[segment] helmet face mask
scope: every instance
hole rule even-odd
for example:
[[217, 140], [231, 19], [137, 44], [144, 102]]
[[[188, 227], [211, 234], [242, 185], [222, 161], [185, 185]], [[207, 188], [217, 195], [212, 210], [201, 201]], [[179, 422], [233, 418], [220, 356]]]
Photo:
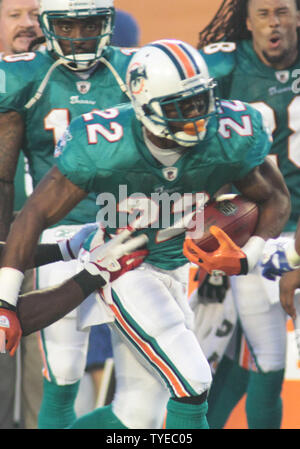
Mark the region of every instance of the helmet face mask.
[[210, 102], [210, 98], [209, 89], [215, 89], [215, 84], [212, 80], [208, 89], [201, 86], [197, 88], [193, 88], [187, 91], [180, 92], [175, 96], [169, 96], [153, 99], [148, 103], [149, 111], [149, 116], [153, 122], [159, 125], [163, 124], [166, 128], [166, 137], [171, 139], [184, 146], [188, 146], [196, 143], [200, 141], [206, 132], [206, 128], [209, 118], [215, 114], [215, 110], [209, 112]]
[[159, 137], [175, 141], [182, 146], [192, 146], [203, 140], [206, 134], [208, 123], [211, 117], [217, 114], [218, 102], [215, 96], [216, 83], [210, 76], [205, 62], [197, 50], [182, 41], [172, 40], [161, 40], [152, 43], [142, 48], [133, 56], [127, 72], [127, 85], [132, 99], [132, 103], [137, 117], [151, 133]]
[[[69, 0], [51, 0], [40, 0], [40, 22], [41, 28], [46, 38], [48, 50], [54, 53], [56, 57], [61, 58], [71, 70], [85, 70], [94, 65], [100, 58], [103, 50], [110, 42], [113, 29], [114, 15], [113, 0], [76, 0], [72, 2]], [[79, 21], [94, 24], [97, 32], [74, 38], [59, 31], [68, 20], [71, 25]]]

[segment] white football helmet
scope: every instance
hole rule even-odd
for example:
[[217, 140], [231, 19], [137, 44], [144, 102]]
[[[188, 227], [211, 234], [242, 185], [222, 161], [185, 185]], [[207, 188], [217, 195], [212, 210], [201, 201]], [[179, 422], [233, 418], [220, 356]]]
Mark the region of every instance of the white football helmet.
[[217, 83], [210, 77], [207, 66], [203, 58], [195, 48], [184, 42], [177, 40], [159, 40], [146, 45], [136, 52], [131, 61], [127, 71], [126, 82], [137, 118], [144, 124], [147, 129], [158, 137], [165, 138], [178, 142], [182, 146], [193, 146], [205, 137], [207, 129], [207, 124], [211, 116], [217, 114], [218, 104], [214, 91]]
[[[114, 0], [40, 0], [40, 25], [46, 39], [48, 50], [53, 52], [60, 58], [64, 59], [67, 66], [73, 70], [83, 70], [89, 68], [98, 61], [105, 46], [109, 45], [110, 40], [113, 29], [114, 15]], [[81, 40], [83, 41], [93, 39], [97, 40], [94, 53], [76, 54], [74, 44], [75, 39], [58, 36], [55, 32], [52, 23], [53, 19], [75, 18], [78, 19], [91, 17], [98, 16], [103, 18], [101, 34], [94, 38], [88, 38], [76, 39], [76, 41]], [[67, 40], [71, 43], [72, 52], [68, 55], [64, 55], [58, 40]]]

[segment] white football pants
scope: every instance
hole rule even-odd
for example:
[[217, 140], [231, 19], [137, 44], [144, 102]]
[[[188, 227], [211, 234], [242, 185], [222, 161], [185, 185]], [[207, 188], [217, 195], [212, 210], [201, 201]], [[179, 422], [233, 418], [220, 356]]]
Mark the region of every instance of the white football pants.
[[[89, 336], [89, 330], [79, 331], [77, 328], [77, 310], [75, 309], [63, 318], [50, 326], [41, 331], [44, 367], [43, 373], [48, 381], [53, 381], [60, 386], [72, 384], [76, 382], [82, 378], [85, 370]], [[43, 266], [37, 269], [37, 288], [42, 289], [55, 286], [75, 275], [78, 271], [78, 262], [76, 260], [67, 262], [61, 261]], [[60, 240], [69, 238], [79, 230], [82, 226], [67, 226], [63, 225], [45, 230], [41, 238], [41, 243], [55, 243]]]
[[[188, 265], [173, 271], [158, 270], [146, 263], [137, 269], [126, 274], [113, 283], [113, 290], [109, 287], [105, 289], [105, 307], [114, 313], [115, 321], [111, 326], [117, 384], [113, 405], [114, 412], [123, 423], [130, 428], [160, 428], [167, 401], [170, 396], [179, 397], [197, 395], [207, 390], [211, 382], [211, 371], [192, 329], [193, 325], [193, 315], [187, 301], [188, 275]], [[89, 331], [77, 331], [77, 309], [62, 319], [43, 330], [43, 339], [45, 368], [44, 375], [59, 385], [71, 384], [81, 379], [85, 368]], [[39, 269], [39, 288], [56, 285], [79, 271], [76, 261], [54, 263]], [[44, 232], [43, 241], [51, 242], [71, 236], [66, 231], [76, 232], [79, 227], [57, 227]]]

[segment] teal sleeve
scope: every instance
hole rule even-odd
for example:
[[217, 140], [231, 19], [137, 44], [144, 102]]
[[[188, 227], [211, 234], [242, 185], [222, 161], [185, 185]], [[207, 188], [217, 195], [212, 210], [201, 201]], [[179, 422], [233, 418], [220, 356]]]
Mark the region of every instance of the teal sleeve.
[[200, 50], [199, 51], [201, 55], [204, 59], [207, 65], [209, 70], [210, 76], [217, 79], [222, 78], [231, 74], [235, 66], [236, 62], [236, 43], [223, 42], [222, 43], [218, 43], [207, 46]]
[[232, 78], [232, 74], [236, 65], [236, 44], [232, 42], [221, 42], [213, 44], [204, 47], [200, 52], [201, 56], [203, 57], [208, 67], [209, 73], [212, 78], [216, 79], [217, 83], [217, 87], [216, 92], [217, 96], [221, 98], [227, 98], [230, 91]]
[[94, 165], [90, 159], [85, 148], [87, 145], [86, 138], [86, 132], [85, 127], [82, 123], [82, 118], [78, 116], [71, 124], [57, 144], [55, 151], [55, 161], [56, 165], [63, 175], [67, 177], [71, 182], [87, 192], [91, 191], [91, 186], [94, 176]]
[[15, 62], [8, 62], [0, 61], [0, 112], [6, 112], [12, 110], [22, 113], [24, 109], [24, 106], [32, 96], [32, 86], [31, 77], [34, 70], [30, 74], [30, 66]]
[[249, 105], [248, 106], [248, 110], [251, 116], [253, 128], [252, 145], [249, 146], [249, 150], [245, 153], [245, 157], [242, 165], [240, 168], [239, 179], [243, 178], [244, 176], [257, 166], [261, 165], [264, 161], [266, 157], [269, 153], [273, 142], [272, 137], [268, 129], [264, 125], [262, 116], [260, 112]]

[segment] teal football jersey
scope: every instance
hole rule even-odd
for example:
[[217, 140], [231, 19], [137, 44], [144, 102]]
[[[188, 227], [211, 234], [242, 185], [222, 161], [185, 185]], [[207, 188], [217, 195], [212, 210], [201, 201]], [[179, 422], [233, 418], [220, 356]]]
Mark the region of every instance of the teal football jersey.
[[300, 123], [299, 119], [300, 105], [300, 56], [293, 66], [285, 70], [276, 70], [262, 63], [254, 51], [252, 41], [242, 41], [237, 44], [231, 43], [218, 43], [207, 46], [201, 52], [208, 64], [211, 75], [217, 78], [219, 87], [219, 94], [221, 98], [238, 99], [250, 103], [262, 113], [272, 133], [274, 142], [270, 152], [273, 156], [284, 177], [291, 195], [292, 211], [290, 218], [284, 231], [295, 231], [300, 213], [300, 185], [299, 181], [300, 171]]
[[[0, 63], [0, 112], [16, 110], [23, 116], [26, 128], [24, 140], [22, 148], [28, 159], [30, 172], [32, 176], [34, 188], [54, 163], [54, 147], [73, 118], [93, 109], [105, 109], [113, 105], [128, 101], [128, 97], [122, 92], [113, 74], [104, 64], [100, 64], [89, 73], [85, 72], [81, 75], [61, 65], [55, 68], [52, 72], [41, 97], [32, 106], [28, 107], [31, 100], [37, 92], [55, 61], [47, 51], [7, 56]], [[95, 221], [97, 208], [96, 209], [95, 196], [92, 194], [80, 204], [59, 224], [78, 224]], [[126, 70], [132, 54], [134, 50], [110, 47], [105, 50], [103, 55], [115, 69], [124, 81]]]
[[[57, 167], [72, 182], [86, 191], [96, 193], [100, 220], [107, 225], [107, 234], [114, 234], [117, 228], [129, 225], [137, 226], [149, 236], [148, 247], [150, 251], [147, 261], [156, 266], [166, 269], [173, 269], [187, 262], [182, 253], [184, 233], [174, 235], [172, 227], [183, 207], [185, 197], [211, 198], [222, 185], [241, 179], [256, 166], [261, 164], [268, 153], [271, 144], [270, 135], [265, 131], [260, 113], [248, 105], [241, 102], [226, 101], [221, 103], [222, 112], [209, 121], [207, 135], [201, 143], [185, 150], [179, 160], [171, 167], [164, 166], [152, 156], [145, 144], [141, 123], [137, 120], [130, 104], [120, 106], [104, 111], [95, 111], [75, 119], [57, 147]], [[175, 200], [169, 202], [170, 197]]]

